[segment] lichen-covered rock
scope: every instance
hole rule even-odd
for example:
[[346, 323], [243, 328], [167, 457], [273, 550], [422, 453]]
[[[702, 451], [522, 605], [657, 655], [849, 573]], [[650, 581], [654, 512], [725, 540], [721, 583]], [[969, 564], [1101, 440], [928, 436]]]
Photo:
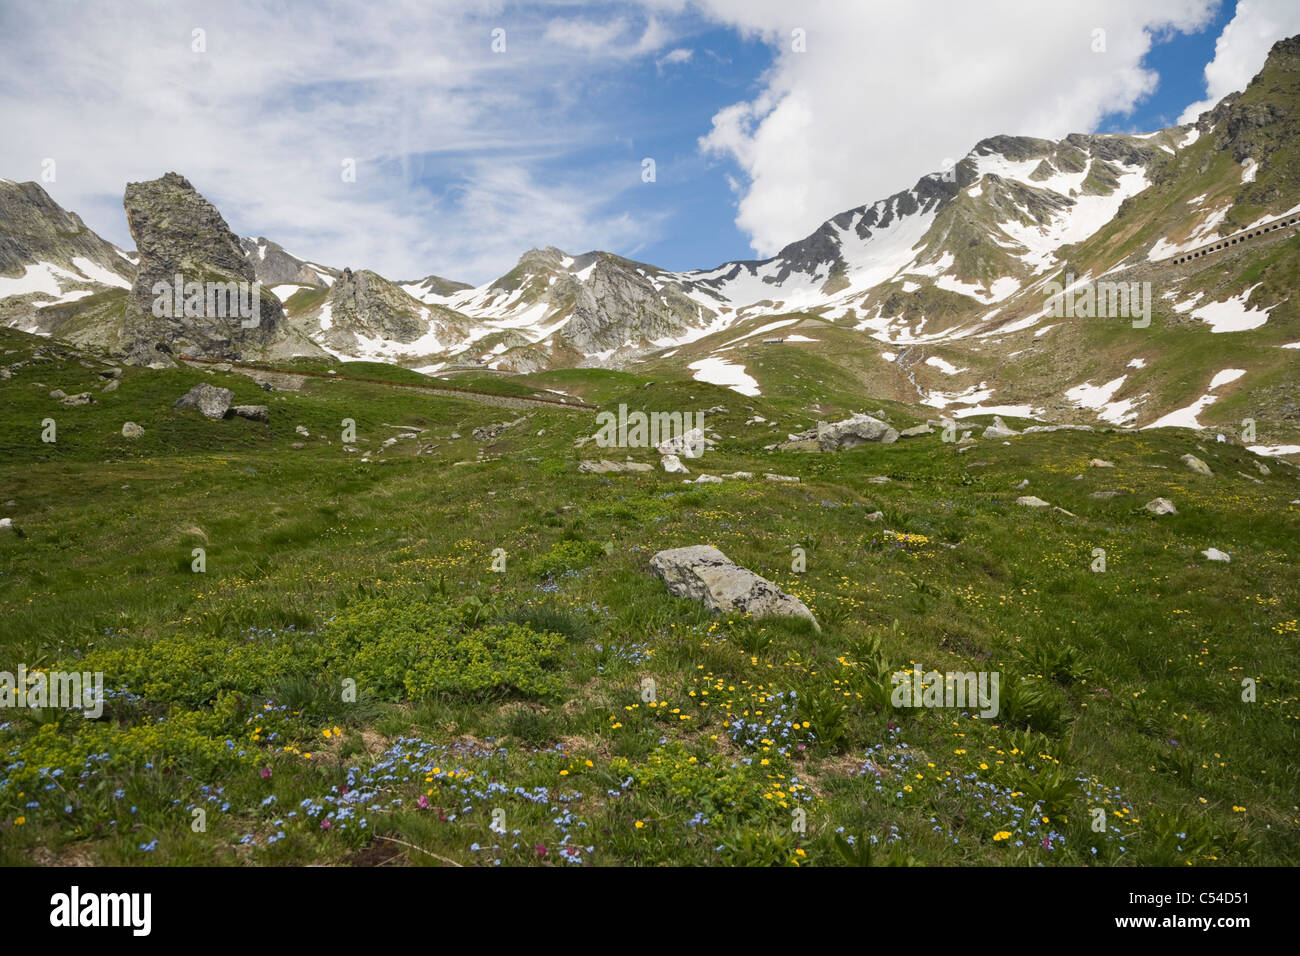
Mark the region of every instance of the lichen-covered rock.
[[657, 552], [651, 560], [651, 569], [665, 584], [674, 596], [698, 601], [714, 612], [741, 613], [757, 618], [768, 616], [789, 616], [805, 618], [818, 626], [812, 612], [797, 598], [784, 592], [773, 583], [731, 561], [723, 552], [712, 546], [699, 545]]

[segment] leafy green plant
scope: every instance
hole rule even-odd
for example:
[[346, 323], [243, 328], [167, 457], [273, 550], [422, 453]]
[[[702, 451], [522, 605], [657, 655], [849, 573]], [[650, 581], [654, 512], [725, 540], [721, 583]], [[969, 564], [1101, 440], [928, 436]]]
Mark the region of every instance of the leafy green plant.
[[1032, 728], [1050, 736], [1059, 736], [1068, 724], [1062, 701], [1046, 685], [1030, 680], [1021, 680], [1004, 674], [1000, 684], [1000, 716], [1010, 723]]
[[847, 699], [843, 696], [843, 692], [832, 689], [820, 688], [805, 694], [800, 700], [800, 708], [808, 717], [819, 742], [830, 751], [835, 752], [842, 748], [846, 740], [848, 709]]

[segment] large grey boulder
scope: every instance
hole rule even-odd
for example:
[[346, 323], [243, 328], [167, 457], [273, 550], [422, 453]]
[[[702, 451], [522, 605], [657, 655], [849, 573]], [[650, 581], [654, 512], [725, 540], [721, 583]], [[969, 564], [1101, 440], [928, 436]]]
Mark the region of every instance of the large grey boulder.
[[816, 437], [819, 447], [824, 451], [835, 451], [849, 449], [871, 442], [888, 443], [896, 442], [899, 437], [898, 431], [888, 424], [876, 418], [863, 414], [854, 414], [851, 418], [833, 423], [818, 423]]
[[788, 616], [805, 618], [820, 629], [811, 611], [797, 598], [784, 592], [773, 583], [731, 561], [723, 552], [712, 546], [699, 545], [657, 552], [651, 560], [651, 569], [665, 584], [673, 596], [699, 601], [713, 612], [744, 613], [756, 618], [770, 616]]
[[787, 441], [777, 444], [776, 449], [783, 451], [828, 452], [850, 449], [870, 442], [891, 443], [898, 441], [899, 432], [887, 423], [862, 413], [856, 413], [850, 418], [831, 423], [819, 422], [816, 427], [788, 435]]
[[1212, 476], [1213, 473], [1209, 467], [1204, 461], [1189, 453], [1182, 456], [1181, 460], [1188, 468], [1197, 473], [1207, 476]]
[[175, 402], [173, 408], [194, 408], [210, 419], [219, 419], [224, 417], [229, 409], [234, 397], [233, 390], [214, 386], [208, 383], [200, 383]]

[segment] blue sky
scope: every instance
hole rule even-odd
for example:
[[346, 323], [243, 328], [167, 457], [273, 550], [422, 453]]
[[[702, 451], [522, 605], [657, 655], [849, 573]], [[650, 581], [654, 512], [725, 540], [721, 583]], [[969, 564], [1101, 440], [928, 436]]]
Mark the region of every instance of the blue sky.
[[[1290, 0], [1096, 0], [1045, 4], [1037, 0], [921, 0], [893, 5], [836, 0], [642, 0], [636, 2], [403, 0], [377, 5], [335, 0], [297, 9], [272, 0], [239, 0], [219, 6], [104, 0], [91, 6], [20, 0], [0, 6], [1, 177], [40, 181], [55, 199], [119, 246], [133, 246], [121, 207], [123, 185], [174, 170], [188, 177], [241, 235], [265, 235], [305, 258], [406, 279], [434, 273], [480, 284], [502, 274], [531, 246], [556, 245], [574, 254], [598, 247], [670, 269], [709, 268], [729, 259], [769, 256], [845, 209], [887, 197], [998, 133], [1059, 137], [1071, 132], [1146, 131], [1179, 122], [1189, 105], [1245, 86], [1274, 40], [1300, 32], [1300, 4]], [[641, 181], [646, 157], [655, 160], [655, 182]], [[497, 30], [504, 30], [505, 49], [492, 49]], [[339, 172], [354, 160], [355, 182]], [[58, 176], [41, 181], [51, 158]]]

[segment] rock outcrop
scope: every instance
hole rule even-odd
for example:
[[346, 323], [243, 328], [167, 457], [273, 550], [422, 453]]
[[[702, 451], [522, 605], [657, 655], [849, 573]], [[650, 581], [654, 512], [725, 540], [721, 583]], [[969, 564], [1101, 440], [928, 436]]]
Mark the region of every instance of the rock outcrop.
[[294, 354], [322, 355], [315, 345], [288, 333], [280, 302], [269, 289], [262, 289], [239, 241], [220, 214], [185, 178], [171, 171], [157, 180], [127, 184], [124, 201], [128, 224], [137, 245], [139, 260], [136, 278], [127, 299], [122, 335], [116, 351], [134, 364], [171, 366], [175, 355], [232, 359]]

